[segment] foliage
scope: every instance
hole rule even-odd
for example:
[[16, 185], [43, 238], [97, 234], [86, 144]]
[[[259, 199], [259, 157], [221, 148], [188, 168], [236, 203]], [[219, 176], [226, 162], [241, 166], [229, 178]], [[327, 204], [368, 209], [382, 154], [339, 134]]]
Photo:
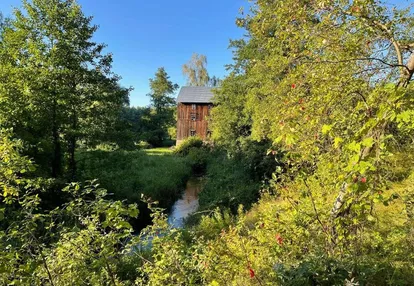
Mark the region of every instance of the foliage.
[[206, 178], [203, 186], [203, 190], [199, 195], [200, 212], [213, 211], [218, 207], [224, 210], [230, 209], [235, 214], [240, 204], [244, 205], [247, 208], [259, 198], [260, 189], [268, 184], [272, 177], [272, 173], [278, 168], [282, 168], [284, 166], [282, 161], [283, 153], [274, 151], [268, 153], [268, 148], [272, 145], [268, 142], [258, 142], [245, 140], [237, 153], [230, 153], [221, 148], [208, 146], [202, 144], [201, 140], [194, 137], [190, 137], [174, 151], [180, 154], [187, 154], [186, 158], [188, 162], [192, 167], [193, 173], [202, 175]]
[[169, 96], [177, 90], [179, 86], [177, 84], [173, 84], [169, 79], [169, 77], [164, 68], [160, 67], [157, 71], [154, 79], [150, 79], [150, 86], [151, 92], [149, 95], [151, 99], [151, 103], [155, 110], [159, 113], [163, 111], [167, 108], [175, 105], [175, 100]]
[[[412, 76], [414, 72], [414, 23], [412, 10], [392, 8], [379, 1], [302, 1], [292, 0], [280, 1], [256, 0], [236, 23], [246, 29], [246, 38], [231, 42], [235, 57], [228, 76], [216, 91], [213, 123], [214, 149], [206, 148], [199, 138], [190, 138], [176, 149], [177, 156], [161, 151], [123, 151], [108, 138], [102, 146], [112, 151], [83, 151], [78, 153], [78, 177], [84, 179], [99, 178], [114, 200], [93, 180], [85, 184], [71, 183], [55, 196], [69, 199], [51, 210], [43, 208], [42, 199], [48, 182], [37, 173], [33, 160], [22, 154], [25, 144], [43, 169], [50, 167], [52, 176], [60, 173], [62, 154], [72, 156], [81, 138], [87, 148], [101, 143], [98, 134], [115, 137], [114, 126], [121, 126], [124, 138], [139, 143], [146, 131], [160, 143], [167, 137], [168, 125], [160, 113], [167, 114], [173, 102], [169, 96], [176, 89], [162, 68], [150, 82], [153, 107], [146, 109], [126, 109], [119, 118], [120, 107], [125, 103], [127, 90], [118, 87], [118, 78], [110, 72], [111, 57], [101, 54], [103, 47], [90, 41], [96, 29], [74, 1], [54, 0], [24, 1], [25, 12], [17, 10], [15, 18], [2, 24], [0, 54], [0, 125], [16, 129], [0, 131], [0, 278], [1, 284], [40, 285], [244, 285], [411, 285], [414, 280], [414, 196], [413, 141], [414, 129]], [[206, 170], [206, 183], [201, 194], [198, 224], [183, 230], [169, 228], [165, 211], [179, 195], [191, 171]], [[130, 223], [143, 208], [124, 204], [139, 202], [142, 193], [146, 194], [152, 221], [136, 238]], [[194, 56], [201, 64], [185, 67], [191, 77], [198, 78], [196, 68], [201, 68], [201, 79], [195, 85], [207, 85], [206, 59]], [[108, 124], [115, 113], [119, 120]]]
[[206, 68], [207, 62], [207, 57], [204, 55], [193, 53], [192, 57], [191, 58], [188, 63], [183, 65], [182, 69], [183, 73], [187, 78], [187, 85], [192, 86], [207, 86], [207, 85], [209, 81], [209, 76]]
[[209, 160], [211, 156], [211, 154], [210, 150], [206, 147], [190, 147], [188, 150], [187, 159], [192, 168], [193, 174], [197, 174], [200, 175], [204, 174], [205, 171]]
[[208, 86], [213, 87], [220, 87], [222, 82], [222, 79], [219, 78], [215, 76], [211, 77], [209, 77]]
[[154, 110], [151, 111], [151, 119], [152, 127], [149, 132], [156, 134], [155, 138], [148, 138], [146, 141], [155, 146], [161, 146], [163, 141], [169, 134], [169, 128], [176, 125], [174, 113], [175, 101], [171, 96], [177, 90], [179, 86], [171, 82], [164, 68], [159, 68], [155, 75], [154, 79], [150, 79], [150, 86], [151, 92], [148, 94], [151, 98], [151, 103]]
[[[412, 253], [413, 244], [408, 242], [411, 238], [407, 218], [403, 212], [404, 203], [400, 201], [393, 202], [393, 215], [384, 212], [379, 215], [380, 222], [372, 222], [378, 230], [370, 229], [365, 232], [365, 240], [359, 247], [359, 256], [339, 255], [334, 257], [329, 255], [328, 245], [324, 243], [325, 233], [319, 229], [312, 216], [312, 210], [304, 199], [299, 203], [300, 195], [292, 193], [291, 200], [298, 203], [293, 205], [291, 201], [266, 194], [248, 213], [239, 208], [237, 220], [217, 210], [212, 217], [207, 216], [202, 218], [200, 224], [190, 231], [170, 231], [165, 227], [166, 222], [158, 221], [150, 228], [165, 234], [153, 241], [152, 258], [143, 265], [145, 283], [152, 285], [160, 285], [169, 281], [177, 285], [226, 285], [231, 284], [250, 285], [410, 285], [413, 278], [413, 256], [406, 253]], [[401, 220], [397, 231], [389, 228], [394, 219]], [[387, 227], [380, 227], [382, 219], [387, 221]], [[381, 208], [383, 203], [376, 203], [374, 209]]]
[[141, 199], [141, 193], [155, 201], [159, 201], [161, 207], [168, 209], [179, 196], [184, 188], [185, 184], [191, 173], [191, 167], [187, 163], [186, 159], [166, 154], [159, 156], [155, 156], [151, 153], [140, 151], [126, 151], [120, 150], [111, 152], [99, 151], [93, 151], [81, 152], [78, 154], [79, 166], [79, 178], [86, 180], [97, 178], [104, 188], [113, 194], [115, 199], [126, 200], [130, 203], [138, 203]]
[[223, 81], [221, 87], [218, 89], [214, 89], [214, 98], [213, 98], [215, 105], [211, 112], [211, 126], [214, 143], [224, 147], [230, 152], [237, 152], [240, 150], [240, 146], [245, 139], [248, 139], [251, 133], [251, 116], [246, 106], [247, 94], [247, 86], [245, 82], [245, 76], [239, 75], [232, 74]]
[[[26, 157], [20, 156], [19, 152], [23, 151], [23, 144], [21, 140], [12, 139], [12, 134], [11, 130], [0, 129], [0, 187], [2, 191], [0, 195], [2, 204], [11, 204], [18, 200], [22, 189], [30, 188], [32, 181], [21, 176], [27, 173], [35, 171], [35, 167], [32, 161]], [[2, 220], [4, 215], [4, 209], [0, 210]]]
[[42, 183], [38, 178], [30, 178], [35, 168], [32, 161], [19, 154], [22, 149], [21, 141], [11, 139], [11, 132], [2, 130], [0, 146], [0, 174], [2, 191], [0, 204], [1, 214], [8, 216], [1, 216], [2, 230], [0, 234], [0, 278], [1, 284], [8, 285], [101, 285], [109, 283], [115, 285], [119, 280], [114, 272], [115, 266], [120, 263], [123, 252], [133, 243], [131, 226], [128, 222], [128, 217], [135, 217], [139, 214], [136, 205], [125, 206], [120, 202], [112, 202], [105, 199], [106, 191], [100, 188], [94, 181], [82, 186], [76, 183], [69, 184], [62, 192], [68, 194], [71, 198], [68, 202], [50, 211], [42, 211], [39, 193]]
[[256, 1], [248, 14], [237, 20], [238, 25], [246, 29], [248, 38], [232, 42], [235, 49], [236, 62], [231, 66], [232, 74], [224, 80], [221, 91], [216, 92], [216, 106], [213, 112], [213, 133], [218, 143], [232, 150], [240, 149], [243, 141], [250, 138], [258, 141], [269, 140], [274, 145], [268, 152], [282, 151], [286, 165], [275, 172], [272, 190], [290, 199], [291, 193], [284, 193], [285, 188], [303, 194], [302, 203], [307, 202], [322, 232], [326, 234], [325, 241], [330, 247], [330, 254], [336, 253], [345, 244], [348, 248], [344, 255], [356, 255], [366, 228], [375, 218], [372, 208], [374, 201], [389, 203], [395, 196], [385, 197], [377, 195], [386, 189], [392, 172], [388, 167], [395, 152], [404, 152], [413, 138], [412, 118], [413, 90], [410, 84], [413, 69], [414, 55], [409, 48], [414, 41], [412, 37], [414, 28], [410, 9], [387, 8], [379, 2], [369, 1], [348, 2], [338, 1], [315, 1], [311, 3], [292, 1]]
[[74, 157], [77, 140], [93, 141], [101, 136], [110, 127], [122, 105], [128, 102], [128, 89], [119, 87], [119, 77], [111, 72], [112, 55], [103, 53], [104, 45], [95, 43], [91, 40], [98, 27], [91, 24], [92, 18], [85, 16], [76, 2], [67, 0], [34, 0], [32, 1], [23, 1], [23, 10], [16, 9], [13, 17], [2, 30], [0, 46], [0, 124], [4, 127], [13, 127], [16, 135], [28, 143], [31, 148], [29, 154], [35, 158], [45, 172], [51, 170], [50, 174], [55, 177], [61, 175], [64, 170], [64, 159], [72, 177], [76, 168]]
[[147, 149], [151, 148], [151, 146], [148, 142], [144, 141], [140, 141], [137, 145], [138, 148], [141, 149]]
[[225, 154], [221, 154], [215, 157], [215, 159], [210, 161], [208, 165], [206, 174], [207, 180], [202, 192], [199, 195], [200, 210], [213, 210], [217, 207], [228, 208], [235, 212], [241, 203], [247, 207], [257, 200], [259, 196], [259, 191], [261, 186], [261, 182], [253, 179], [247, 174], [247, 167], [237, 160], [227, 158]]
[[[164, 235], [152, 253], [157, 267], [144, 266], [150, 284], [165, 284], [168, 278], [176, 284], [235, 285], [409, 285], [413, 279], [413, 251], [412, 188], [396, 186], [398, 179], [407, 187], [410, 183], [413, 130], [413, 92], [411, 81], [414, 69], [412, 10], [387, 6], [377, 1], [276, 1], [258, 0], [253, 3], [250, 11], [236, 22], [247, 30], [247, 38], [232, 42], [236, 59], [229, 77], [224, 80], [221, 90], [216, 91], [216, 106], [213, 111], [214, 135], [217, 143], [229, 149], [231, 157], [236, 159], [238, 151], [249, 141], [272, 142], [267, 152], [285, 164], [276, 166], [267, 194], [247, 214], [239, 209], [237, 221], [224, 226], [220, 234], [211, 226], [213, 234], [187, 233], [185, 242], [176, 231]], [[225, 174], [217, 180], [208, 182], [200, 196], [200, 206], [209, 199], [220, 198], [217, 202], [233, 208], [250, 191], [245, 189], [246, 171], [241, 171], [236, 180], [226, 180], [242, 168], [231, 169], [223, 159], [216, 167], [215, 174]], [[394, 169], [397, 161], [403, 161], [402, 172]], [[209, 189], [208, 183], [224, 182]], [[226, 186], [234, 192], [226, 194]]]
[[191, 148], [200, 148], [203, 146], [203, 142], [201, 138], [197, 136], [191, 136], [193, 137], [189, 137], [180, 143], [180, 146], [179, 144], [173, 152], [181, 156], [187, 156]]

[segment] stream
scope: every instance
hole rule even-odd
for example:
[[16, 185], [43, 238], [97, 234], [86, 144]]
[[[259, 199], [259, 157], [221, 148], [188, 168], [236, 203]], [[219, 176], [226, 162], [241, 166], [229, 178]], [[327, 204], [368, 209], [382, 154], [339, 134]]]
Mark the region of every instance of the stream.
[[177, 200], [174, 204], [171, 210], [168, 220], [169, 225], [174, 228], [182, 228], [184, 225], [184, 221], [188, 216], [196, 211], [199, 205], [198, 199], [198, 195], [202, 188], [202, 177], [193, 177], [188, 180], [186, 187], [181, 199]]
[[[198, 195], [202, 189], [202, 177], [191, 177], [187, 182], [186, 187], [182, 195], [181, 199], [177, 200], [174, 204], [168, 217], [168, 223], [171, 228], [183, 228], [184, 226], [185, 220], [188, 216], [196, 211], [199, 205], [198, 199]], [[144, 235], [147, 241], [147, 244], [138, 243], [135, 247], [134, 245], [134, 249], [148, 249], [152, 247], [152, 241], [153, 237]]]

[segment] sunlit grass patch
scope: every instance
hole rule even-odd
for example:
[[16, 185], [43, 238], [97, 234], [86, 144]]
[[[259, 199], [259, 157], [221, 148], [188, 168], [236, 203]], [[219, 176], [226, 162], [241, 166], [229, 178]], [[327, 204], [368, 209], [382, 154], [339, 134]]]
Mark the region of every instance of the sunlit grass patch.
[[173, 150], [171, 148], [167, 147], [158, 147], [160, 148], [145, 149], [143, 150], [146, 154], [151, 155], [168, 155], [172, 154]]

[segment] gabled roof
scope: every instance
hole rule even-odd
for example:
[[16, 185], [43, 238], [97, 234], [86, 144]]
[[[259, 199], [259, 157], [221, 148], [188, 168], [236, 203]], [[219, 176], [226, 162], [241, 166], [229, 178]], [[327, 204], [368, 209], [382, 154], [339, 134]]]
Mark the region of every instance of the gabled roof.
[[187, 87], [182, 87], [178, 95], [177, 100], [178, 103], [212, 103], [212, 96], [213, 98], [212, 88], [208, 87], [190, 86], [185, 86]]

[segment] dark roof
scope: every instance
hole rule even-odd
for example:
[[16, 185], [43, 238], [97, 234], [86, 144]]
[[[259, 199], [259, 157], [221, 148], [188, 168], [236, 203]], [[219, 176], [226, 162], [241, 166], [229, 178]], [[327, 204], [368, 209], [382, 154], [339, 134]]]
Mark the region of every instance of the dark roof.
[[178, 95], [177, 102], [180, 103], [211, 103], [212, 101], [213, 94], [212, 92], [212, 88], [208, 87], [190, 86], [185, 86], [187, 87], [182, 87]]

